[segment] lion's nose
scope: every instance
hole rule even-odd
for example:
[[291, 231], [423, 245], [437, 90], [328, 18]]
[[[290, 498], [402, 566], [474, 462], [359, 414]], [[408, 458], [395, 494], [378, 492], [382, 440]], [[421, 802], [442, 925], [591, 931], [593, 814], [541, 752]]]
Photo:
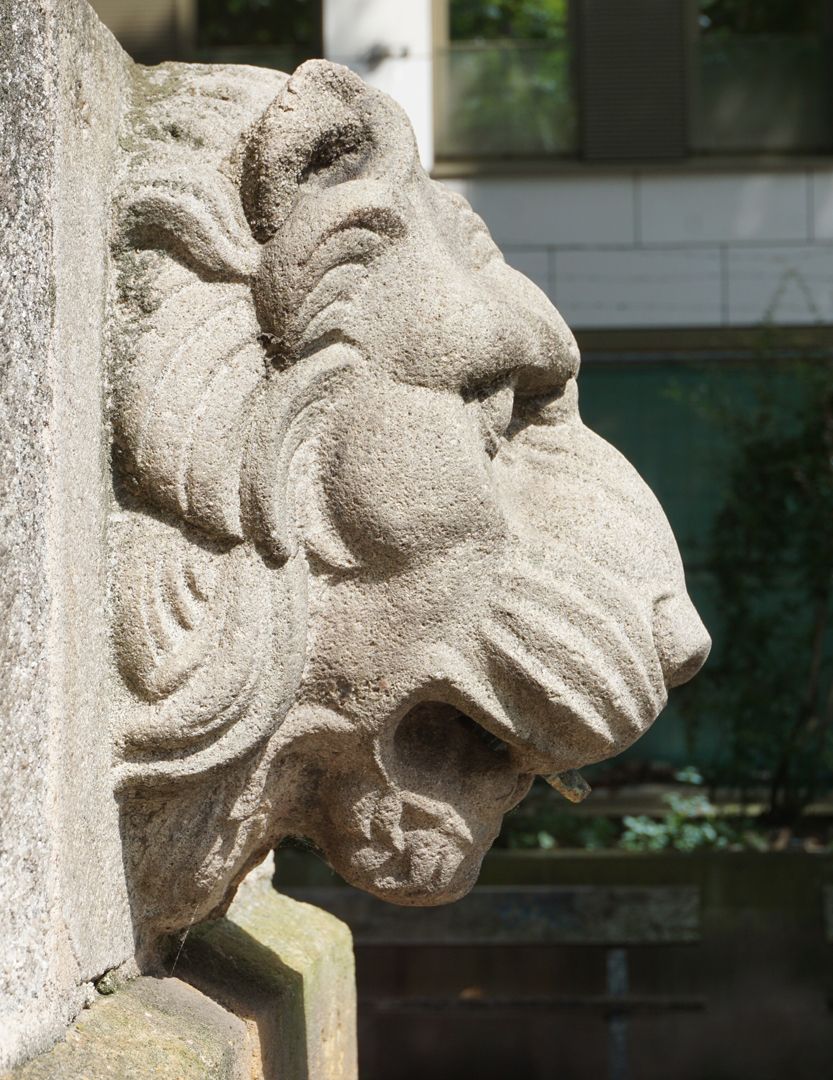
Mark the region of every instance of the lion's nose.
[[705, 663], [711, 649], [711, 639], [689, 597], [685, 594], [674, 593], [663, 597], [656, 602], [654, 610], [653, 636], [665, 683], [668, 688], [676, 687], [690, 680]]

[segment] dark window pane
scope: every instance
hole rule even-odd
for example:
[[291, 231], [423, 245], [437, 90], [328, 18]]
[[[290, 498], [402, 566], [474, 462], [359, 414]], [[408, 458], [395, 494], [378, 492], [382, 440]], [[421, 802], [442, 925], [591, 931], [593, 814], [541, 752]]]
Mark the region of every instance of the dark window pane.
[[589, 160], [653, 160], [683, 158], [687, 152], [686, 41], [685, 6], [680, 0], [578, 0], [578, 43], [580, 52], [581, 138], [583, 156]]
[[700, 24], [702, 33], [712, 35], [765, 34], [796, 34], [819, 33], [823, 28], [823, 0], [700, 0]]
[[698, 152], [822, 152], [833, 148], [833, 126], [831, 114], [830, 40], [827, 0], [700, 0], [699, 31], [693, 77], [692, 147]]
[[199, 0], [199, 47], [202, 60], [253, 63], [290, 70], [305, 59], [321, 55], [321, 0]]

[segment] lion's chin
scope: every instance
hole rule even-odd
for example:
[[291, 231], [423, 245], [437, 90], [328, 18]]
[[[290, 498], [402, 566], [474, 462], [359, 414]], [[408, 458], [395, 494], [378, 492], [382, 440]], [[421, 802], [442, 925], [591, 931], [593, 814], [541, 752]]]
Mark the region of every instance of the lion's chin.
[[476, 883], [484, 856], [495, 837], [483, 843], [464, 842], [443, 834], [438, 835], [423, 831], [407, 838], [402, 851], [395, 851], [391, 848], [365, 846], [347, 854], [345, 858], [330, 857], [331, 865], [348, 883], [387, 902], [403, 906], [436, 906], [453, 902], [465, 896]]
[[488, 788], [484, 794], [493, 807], [485, 818], [471, 806], [451, 804], [413, 791], [391, 790], [375, 792], [366, 800], [369, 818], [360, 830], [342, 830], [332, 846], [325, 846], [325, 854], [333, 868], [350, 884], [388, 902], [408, 906], [433, 906], [452, 902], [466, 895], [476, 883], [483, 859], [499, 833], [505, 810], [521, 799], [530, 786], [531, 777], [517, 776], [512, 799], [495, 800]]

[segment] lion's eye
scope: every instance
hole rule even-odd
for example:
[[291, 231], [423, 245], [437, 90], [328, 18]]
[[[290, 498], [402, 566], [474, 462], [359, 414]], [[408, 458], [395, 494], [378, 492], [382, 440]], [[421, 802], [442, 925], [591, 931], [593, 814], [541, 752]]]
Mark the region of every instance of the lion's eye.
[[481, 387], [465, 395], [470, 407], [476, 409], [487, 452], [491, 458], [496, 455], [500, 445], [500, 441], [506, 433], [512, 418], [514, 402], [515, 381], [514, 377], [507, 377], [485, 387]]

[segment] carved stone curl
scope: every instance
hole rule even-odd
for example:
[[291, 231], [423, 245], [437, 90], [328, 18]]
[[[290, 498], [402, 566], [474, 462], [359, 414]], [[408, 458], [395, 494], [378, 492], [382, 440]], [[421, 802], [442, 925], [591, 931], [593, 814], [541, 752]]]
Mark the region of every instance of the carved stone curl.
[[710, 641], [688, 598], [676, 544], [659, 505], [626, 460], [582, 424], [577, 407], [578, 350], [568, 328], [543, 293], [506, 263], [466, 201], [429, 179], [419, 165], [410, 126], [398, 106], [342, 67], [316, 60], [287, 76], [251, 68], [168, 65], [140, 72], [126, 142], [130, 154], [117, 211], [117, 309], [113, 360], [115, 641], [124, 686], [116, 723], [117, 773], [136, 922], [149, 937], [222, 909], [243, 873], [286, 834], [307, 836], [348, 881], [399, 904], [440, 904], [467, 892], [506, 812], [522, 798], [535, 774], [555, 774], [615, 755], [644, 732], [665, 704], [667, 688], [691, 678], [707, 656]]

